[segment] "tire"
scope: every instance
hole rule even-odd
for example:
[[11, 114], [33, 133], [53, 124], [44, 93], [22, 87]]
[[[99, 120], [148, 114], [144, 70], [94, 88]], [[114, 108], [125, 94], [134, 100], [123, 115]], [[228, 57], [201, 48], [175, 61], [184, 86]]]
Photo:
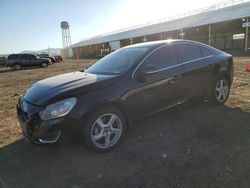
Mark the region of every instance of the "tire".
[[15, 64], [14, 66], [14, 70], [21, 70], [22, 68], [23, 67], [19, 64]]
[[41, 68], [45, 68], [48, 67], [48, 63], [46, 62], [42, 62], [41, 64]]
[[215, 81], [212, 88], [210, 96], [210, 99], [211, 103], [215, 104], [220, 105], [224, 104], [227, 100], [229, 96], [230, 90], [230, 83], [228, 79], [224, 76], [219, 76]]
[[100, 152], [107, 152], [111, 150], [119, 144], [123, 137], [125, 133], [126, 122], [123, 114], [118, 110], [116, 108], [108, 107], [109, 108], [104, 108], [96, 111], [89, 117], [84, 126], [84, 131], [83, 129], [84, 137], [84, 142], [87, 147], [95, 151]]

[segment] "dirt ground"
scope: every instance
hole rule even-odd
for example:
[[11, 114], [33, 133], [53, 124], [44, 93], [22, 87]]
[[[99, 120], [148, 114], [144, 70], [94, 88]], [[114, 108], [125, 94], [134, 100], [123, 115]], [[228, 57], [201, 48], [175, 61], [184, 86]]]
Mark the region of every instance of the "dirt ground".
[[229, 100], [224, 106], [213, 106], [206, 103], [194, 102], [186, 104], [150, 117], [141, 123], [134, 126], [127, 134], [125, 139], [118, 148], [111, 152], [103, 154], [97, 154], [84, 148], [75, 140], [65, 139], [57, 144], [49, 146], [38, 146], [29, 144], [22, 138], [21, 131], [17, 124], [15, 105], [19, 96], [34, 82], [47, 77], [69, 72], [80, 70], [96, 61], [94, 60], [83, 60], [79, 63], [69, 61], [58, 64], [54, 64], [45, 69], [31, 69], [19, 71], [14, 71], [4, 68], [0, 68], [0, 181], [0, 187], [7, 188], [18, 187], [70, 187], [74, 188], [87, 187], [126, 187], [130, 188], [137, 187], [230, 187], [249, 187], [250, 183], [250, 89], [250, 72], [243, 72], [243, 62], [250, 62], [250, 58], [235, 58], [235, 76]]

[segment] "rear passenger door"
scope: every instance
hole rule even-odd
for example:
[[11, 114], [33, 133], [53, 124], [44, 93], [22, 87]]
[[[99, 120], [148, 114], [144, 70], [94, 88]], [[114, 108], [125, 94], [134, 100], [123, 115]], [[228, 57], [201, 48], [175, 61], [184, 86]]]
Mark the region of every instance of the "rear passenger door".
[[182, 99], [183, 98], [184, 98], [188, 100], [194, 98], [203, 96], [206, 91], [207, 86], [208, 84], [207, 79], [208, 81], [208, 75], [207, 68], [209, 60], [209, 55], [204, 56], [201, 49], [201, 46], [195, 44], [191, 44], [187, 43], [188, 44], [178, 44], [176, 45], [178, 54], [179, 56], [179, 66], [176, 67], [176, 72], [179, 72], [184, 81], [185, 85], [183, 85]]

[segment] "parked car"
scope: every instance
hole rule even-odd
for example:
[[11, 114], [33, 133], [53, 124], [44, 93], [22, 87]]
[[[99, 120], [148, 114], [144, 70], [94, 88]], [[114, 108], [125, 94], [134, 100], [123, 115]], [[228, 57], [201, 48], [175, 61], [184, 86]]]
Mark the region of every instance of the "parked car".
[[0, 66], [5, 66], [7, 62], [7, 59], [4, 57], [0, 57]]
[[55, 61], [59, 63], [63, 61], [62, 57], [58, 55], [59, 56], [54, 56], [55, 60]]
[[28, 67], [39, 66], [43, 68], [45, 68], [49, 66], [47, 65], [51, 62], [50, 59], [46, 58], [40, 58], [39, 56], [32, 54], [12, 54], [7, 57], [7, 62], [6, 66], [14, 68], [15, 70], [19, 70], [23, 68], [24, 67]]
[[44, 53], [37, 55], [42, 58], [46, 58], [50, 59], [52, 63], [55, 63], [56, 61], [57, 60], [53, 57], [49, 56], [49, 54]]
[[17, 106], [17, 112], [19, 120], [24, 136], [34, 143], [44, 144], [49, 143], [55, 143], [59, 139], [62, 130], [76, 128], [80, 131], [87, 146], [97, 151], [109, 151], [118, 144], [124, 135], [127, 127], [132, 125], [137, 120], [188, 101], [199, 98], [206, 99], [216, 104], [221, 104], [225, 103], [229, 95], [230, 87], [233, 80], [233, 60], [231, 55], [201, 43], [184, 40], [173, 40], [171, 41], [160, 41], [137, 44], [122, 48], [106, 56], [98, 61], [83, 72], [74, 72], [60, 75], [42, 80], [33, 84], [19, 100]]

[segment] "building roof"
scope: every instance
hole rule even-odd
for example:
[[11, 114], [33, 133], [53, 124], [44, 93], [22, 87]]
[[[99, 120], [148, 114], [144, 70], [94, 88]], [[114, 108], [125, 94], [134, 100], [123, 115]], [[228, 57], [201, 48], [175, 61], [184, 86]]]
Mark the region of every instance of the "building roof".
[[[228, 2], [222, 4], [224, 8], [216, 7], [217, 5], [212, 6], [206, 9], [197, 10], [193, 15], [188, 16], [166, 21], [149, 25], [145, 25], [141, 27], [133, 29], [134, 28], [124, 31], [116, 32], [109, 34], [105, 34], [81, 41], [71, 46], [72, 48], [102, 43], [121, 40], [122, 39], [126, 39], [133, 38], [141, 36], [153, 34], [157, 33], [183, 29], [186, 28], [196, 27], [216, 23], [249, 17], [250, 17], [250, 1], [242, 3], [236, 4], [234, 3], [240, 1], [231, 1], [235, 4], [228, 6], [226, 6]], [[244, 2], [242, 0], [240, 2]]]

